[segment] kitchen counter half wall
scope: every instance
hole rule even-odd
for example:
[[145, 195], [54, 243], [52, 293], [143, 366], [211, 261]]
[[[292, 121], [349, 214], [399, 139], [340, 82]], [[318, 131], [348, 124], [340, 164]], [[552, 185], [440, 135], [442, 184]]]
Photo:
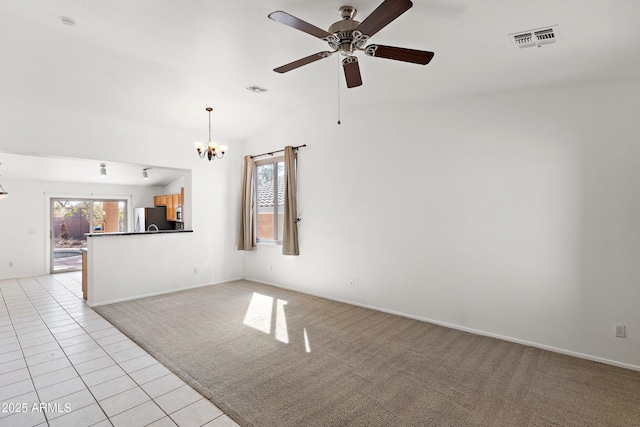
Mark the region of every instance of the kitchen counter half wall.
[[[211, 284], [211, 276], [207, 272], [207, 261], [203, 256], [195, 240], [196, 233], [183, 231], [179, 232], [163, 232], [96, 234], [87, 239], [87, 305], [94, 306], [165, 293]], [[139, 234], [156, 236], [145, 238]], [[103, 236], [113, 236], [116, 238], [103, 238]]]
[[192, 230], [187, 230], [182, 229], [178, 230], [162, 230], [154, 231], [132, 232], [121, 232], [99, 233], [85, 233], [85, 236], [90, 237], [117, 236], [142, 235], [153, 234], [157, 234], [180, 233], [189, 233], [194, 231]]

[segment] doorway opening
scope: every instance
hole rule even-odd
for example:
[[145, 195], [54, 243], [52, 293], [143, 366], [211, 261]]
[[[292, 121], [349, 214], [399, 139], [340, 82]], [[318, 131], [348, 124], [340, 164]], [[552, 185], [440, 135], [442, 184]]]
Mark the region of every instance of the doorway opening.
[[64, 272], [82, 270], [82, 249], [86, 249], [87, 238], [85, 233], [97, 233], [120, 232], [127, 230], [127, 200], [89, 199], [74, 199], [52, 198], [50, 207], [51, 217], [51, 273]]

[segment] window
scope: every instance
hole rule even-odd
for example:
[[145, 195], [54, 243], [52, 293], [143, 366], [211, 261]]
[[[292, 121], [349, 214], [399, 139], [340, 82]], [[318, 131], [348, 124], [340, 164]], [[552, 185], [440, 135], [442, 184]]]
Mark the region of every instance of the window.
[[81, 248], [86, 248], [87, 239], [85, 233], [121, 232], [127, 230], [127, 200], [115, 200], [69, 199], [51, 198], [51, 272], [81, 270]]
[[255, 162], [255, 203], [257, 213], [256, 217], [256, 228], [257, 232], [256, 241], [260, 243], [276, 243], [281, 244], [283, 239], [284, 207], [284, 187], [285, 183], [284, 174], [284, 157], [278, 157]]

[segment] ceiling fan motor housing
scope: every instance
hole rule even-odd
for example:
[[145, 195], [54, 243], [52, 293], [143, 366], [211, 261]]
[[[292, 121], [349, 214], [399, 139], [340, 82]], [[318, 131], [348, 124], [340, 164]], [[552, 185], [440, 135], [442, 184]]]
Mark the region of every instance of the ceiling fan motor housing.
[[353, 54], [354, 49], [362, 46], [365, 42], [365, 40], [361, 40], [354, 36], [354, 31], [360, 24], [360, 22], [353, 19], [357, 14], [357, 10], [351, 6], [342, 6], [339, 11], [343, 19], [334, 23], [329, 27], [328, 32], [334, 35], [337, 40], [330, 40], [329, 44], [332, 48], [340, 51], [344, 55], [349, 56]]

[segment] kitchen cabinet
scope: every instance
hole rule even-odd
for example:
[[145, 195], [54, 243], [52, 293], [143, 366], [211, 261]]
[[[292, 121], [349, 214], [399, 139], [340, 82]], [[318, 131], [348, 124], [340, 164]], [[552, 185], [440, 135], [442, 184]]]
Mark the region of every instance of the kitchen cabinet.
[[180, 200], [181, 199], [180, 194], [173, 194], [172, 197], [173, 199], [173, 203], [174, 209], [177, 213], [177, 208], [182, 206], [182, 204]]
[[167, 197], [166, 195], [162, 195], [160, 196], [155, 196], [154, 199], [154, 206], [167, 206]]
[[167, 221], [177, 221], [177, 208], [182, 206], [182, 199], [181, 194], [171, 194], [169, 195], [162, 195], [154, 197], [154, 206], [165, 206], [167, 214]]
[[172, 221], [176, 221], [176, 206], [174, 206], [173, 200], [173, 196], [171, 195], [167, 195], [167, 206], [166, 204], [167, 210], [167, 220]]

